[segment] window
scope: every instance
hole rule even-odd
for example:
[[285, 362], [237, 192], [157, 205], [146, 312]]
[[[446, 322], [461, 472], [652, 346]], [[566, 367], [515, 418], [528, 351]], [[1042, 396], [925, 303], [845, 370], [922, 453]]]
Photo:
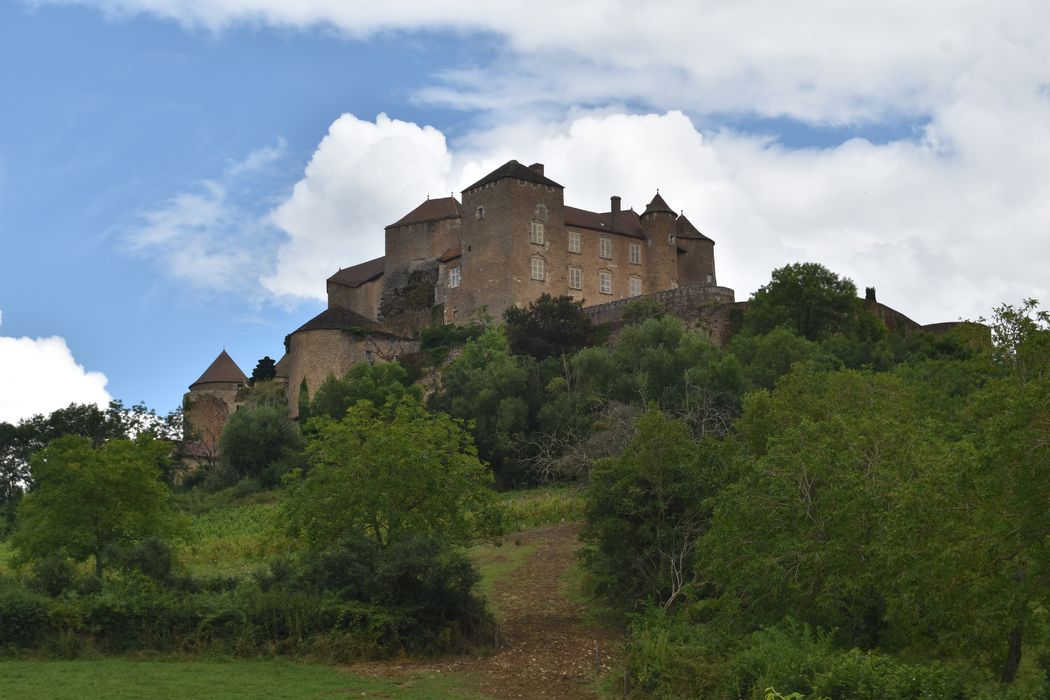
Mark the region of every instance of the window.
[[599, 258], [611, 259], [612, 255], [612, 250], [611, 239], [602, 237], [599, 241]]
[[634, 243], [629, 243], [629, 263], [634, 264], [641, 264], [641, 248], [640, 244]]
[[601, 271], [599, 274], [599, 292], [603, 294], [612, 294], [612, 273], [607, 271]]
[[629, 277], [629, 296], [633, 297], [640, 296], [642, 292], [642, 288], [641, 279], [637, 277]]
[[477, 207], [475, 214], [475, 219], [480, 220], [484, 218], [484, 207]]
[[450, 268], [449, 273], [449, 287], [455, 288], [459, 286], [461, 281], [461, 271], [458, 266]]
[[569, 267], [569, 288], [578, 290], [582, 288], [582, 272], [581, 268], [575, 267]]
[[542, 258], [536, 257], [532, 257], [530, 266], [531, 270], [531, 279], [541, 281], [545, 279], [545, 262]]
[[544, 223], [537, 221], [531, 222], [530, 237], [531, 243], [543, 245], [544, 241]]
[[548, 211], [546, 206], [542, 204], [537, 204], [535, 208], [535, 218], [541, 221], [546, 221]]
[[572, 253], [580, 253], [580, 233], [575, 231], [570, 231], [568, 234], [568, 251]]

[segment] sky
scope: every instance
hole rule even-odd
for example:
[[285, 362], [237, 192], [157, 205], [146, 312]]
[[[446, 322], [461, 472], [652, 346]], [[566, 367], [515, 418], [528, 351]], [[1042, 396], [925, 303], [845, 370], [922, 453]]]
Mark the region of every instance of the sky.
[[325, 279], [339, 269], [382, 254], [383, 229], [429, 196], [452, 194], [509, 159], [545, 163], [547, 175], [565, 186], [567, 205], [604, 211], [613, 193], [640, 211], [658, 190], [715, 242], [719, 281], [745, 300], [782, 264], [819, 261], [920, 323], [986, 317], [998, 304], [1050, 298], [1050, 5], [1043, 0], [978, 1], [682, 0], [535, 0], [525, 3], [317, 0], [0, 0], [0, 421], [13, 421], [75, 402], [142, 401], [163, 413], [180, 406], [182, 394], [224, 348], [248, 374], [261, 356], [281, 357], [285, 335], [325, 308]]

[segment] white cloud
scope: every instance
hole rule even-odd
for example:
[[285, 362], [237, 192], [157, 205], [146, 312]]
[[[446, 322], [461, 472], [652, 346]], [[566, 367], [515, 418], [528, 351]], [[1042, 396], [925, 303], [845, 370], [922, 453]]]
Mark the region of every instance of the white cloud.
[[217, 32], [237, 23], [297, 28], [329, 27], [359, 39], [385, 31], [449, 30], [458, 33], [491, 32], [507, 47], [500, 59], [483, 68], [445, 71], [446, 83], [424, 91], [424, 98], [473, 109], [502, 112], [540, 105], [642, 103], [648, 109], [685, 109], [695, 113], [743, 112], [825, 123], [878, 120], [892, 114], [927, 115], [969, 88], [972, 82], [989, 79], [1005, 87], [1044, 82], [1050, 77], [1050, 6], [1041, 0], [1020, 0], [1006, 4], [975, 0], [857, 0], [847, 3], [810, 0], [788, 3], [777, 0], [670, 0], [643, 3], [632, 0], [537, 0], [527, 3], [481, 3], [465, 0], [437, 3], [414, 0], [385, 3], [346, 2], [340, 0], [78, 0], [115, 15], [148, 13]]
[[56, 336], [51, 338], [0, 337], [0, 397], [0, 421], [12, 423], [38, 413], [47, 414], [72, 403], [93, 404], [106, 408], [111, 398], [106, 390], [107, 378], [100, 372], [89, 372], [77, 363], [63, 338]]
[[131, 254], [161, 265], [169, 275], [198, 290], [253, 295], [259, 291], [258, 276], [271, 262], [271, 251], [280, 236], [266, 218], [257, 213], [262, 195], [253, 178], [275, 166], [285, 154], [285, 144], [280, 140], [277, 145], [260, 148], [239, 161], [231, 161], [218, 179], [201, 181], [190, 191], [179, 193], [158, 207], [142, 213], [125, 236], [126, 247]]
[[273, 294], [324, 298], [324, 280], [338, 268], [383, 255], [383, 228], [419, 204], [427, 196], [447, 196], [452, 189], [449, 183], [450, 155], [443, 135], [438, 130], [380, 116], [372, 123], [345, 113], [333, 123], [316, 150], [302, 178], [285, 201], [272, 212], [271, 220], [287, 234], [289, 240], [279, 249], [275, 272], [261, 281]]

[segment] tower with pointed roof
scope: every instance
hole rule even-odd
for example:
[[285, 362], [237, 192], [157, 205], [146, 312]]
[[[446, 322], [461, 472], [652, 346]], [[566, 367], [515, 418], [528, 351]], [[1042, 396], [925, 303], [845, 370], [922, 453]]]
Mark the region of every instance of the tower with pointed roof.
[[650, 290], [654, 291], [666, 289], [673, 289], [679, 286], [678, 278], [677, 243], [675, 221], [678, 217], [657, 191], [640, 218], [642, 228], [645, 234], [648, 251], [648, 263], [647, 268]]
[[190, 385], [183, 401], [183, 408], [186, 431], [184, 450], [193, 462], [213, 464], [218, 456], [219, 438], [227, 417], [239, 407], [239, 393], [247, 383], [247, 377], [224, 348], [197, 380]]

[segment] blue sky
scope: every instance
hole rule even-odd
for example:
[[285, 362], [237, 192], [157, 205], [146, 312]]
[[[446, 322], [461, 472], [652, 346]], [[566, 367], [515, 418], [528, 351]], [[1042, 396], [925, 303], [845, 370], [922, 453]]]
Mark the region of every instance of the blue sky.
[[547, 173], [566, 186], [567, 203], [600, 210], [614, 193], [641, 207], [656, 188], [718, 242], [719, 279], [745, 299], [777, 265], [809, 258], [880, 290], [880, 298], [924, 323], [987, 314], [996, 303], [1046, 295], [1050, 176], [1041, 171], [1050, 152], [1050, 20], [1042, 4], [1020, 2], [1009, 10], [935, 1], [917, 14], [905, 3], [857, 3], [850, 15], [815, 2], [789, 13], [777, 3], [655, 3], [644, 12], [629, 2], [590, 0], [572, 6], [541, 0], [523, 8], [406, 2], [394, 8], [323, 0], [190, 3], [179, 0], [103, 0], [96, 2], [0, 3], [0, 421], [106, 395], [167, 411], [224, 346], [247, 373], [263, 354], [280, 357], [284, 335], [322, 309], [325, 276], [381, 252], [382, 228], [427, 196], [455, 191], [508, 158], [547, 163]]

